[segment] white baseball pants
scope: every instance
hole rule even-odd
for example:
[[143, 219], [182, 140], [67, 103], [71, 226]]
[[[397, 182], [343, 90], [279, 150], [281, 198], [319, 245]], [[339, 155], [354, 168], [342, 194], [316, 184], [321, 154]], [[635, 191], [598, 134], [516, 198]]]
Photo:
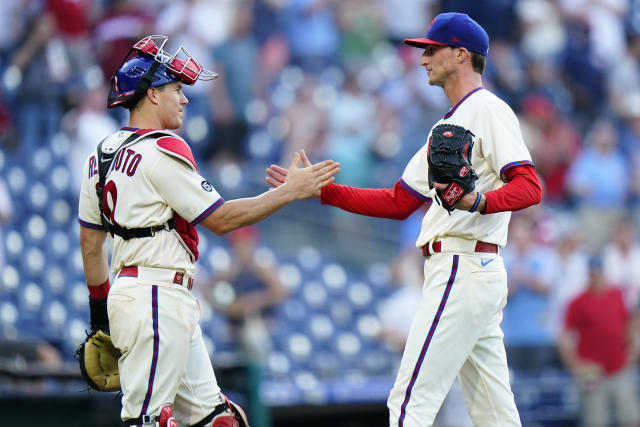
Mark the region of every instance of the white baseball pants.
[[121, 416], [123, 420], [136, 418], [142, 415], [157, 415], [162, 405], [171, 404], [177, 421], [182, 425], [195, 424], [209, 415], [222, 400], [221, 395], [199, 325], [200, 310], [198, 302], [186, 287], [173, 283], [175, 270], [138, 267], [138, 277], [118, 277], [111, 288], [108, 298], [108, 310], [112, 342], [123, 354], [119, 361], [119, 366], [123, 396]]
[[450, 388], [458, 375], [466, 406], [475, 425], [482, 427], [521, 426], [519, 416], [510, 387], [506, 356], [500, 324], [507, 297], [506, 271], [501, 256], [491, 253], [461, 253], [441, 252], [427, 257], [425, 263], [425, 280], [420, 308], [414, 318], [395, 383], [388, 400], [391, 427], [426, 427], [431, 426]]

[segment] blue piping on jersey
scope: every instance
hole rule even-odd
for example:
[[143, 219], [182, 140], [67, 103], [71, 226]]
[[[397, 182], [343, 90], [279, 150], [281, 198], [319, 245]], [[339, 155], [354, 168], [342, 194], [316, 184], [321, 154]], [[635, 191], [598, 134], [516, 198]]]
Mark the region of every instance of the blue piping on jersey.
[[400, 416], [398, 422], [398, 427], [403, 427], [406, 414], [406, 408], [410, 399], [412, 390], [417, 378], [428, 348], [434, 334], [442, 313], [446, 304], [451, 289], [456, 276], [458, 267], [459, 255], [454, 255], [453, 260], [451, 273], [446, 286], [443, 296], [424, 343], [405, 394], [405, 398], [401, 406]]
[[224, 199], [221, 197], [213, 204], [197, 217], [191, 222], [192, 225], [196, 225], [200, 222], [206, 217], [219, 207], [224, 203]]
[[470, 96], [474, 93], [482, 89], [484, 89], [485, 88], [481, 86], [474, 89], [465, 95], [456, 105], [451, 108], [451, 110], [444, 115], [444, 119], [446, 119], [450, 118], [459, 106]]
[[140, 130], [140, 128], [130, 127], [121, 127], [120, 130], [123, 131], [128, 131], [135, 132], [139, 130]]
[[534, 166], [534, 165], [531, 161], [525, 160], [521, 160], [523, 161], [517, 161], [509, 163], [502, 167], [500, 171], [500, 179], [504, 181], [504, 176], [505, 172], [512, 168], [519, 166], [529, 165]]
[[[157, 366], [159, 349], [159, 338], [158, 315], [158, 285], [151, 285], [152, 295], [152, 305], [153, 337], [153, 351], [147, 391], [145, 397], [141, 410], [140, 417], [146, 414], [147, 410], [148, 410], [153, 388], [154, 380]], [[138, 425], [142, 427], [142, 424]]]
[[83, 219], [78, 218], [78, 221], [80, 225], [87, 228], [99, 230], [103, 230], [103, 229], [102, 225], [99, 225], [87, 222], [82, 220]]
[[403, 188], [409, 192], [411, 194], [420, 200], [430, 203], [432, 202], [432, 198], [425, 196], [412, 188], [402, 179], [400, 179], [399, 182]]

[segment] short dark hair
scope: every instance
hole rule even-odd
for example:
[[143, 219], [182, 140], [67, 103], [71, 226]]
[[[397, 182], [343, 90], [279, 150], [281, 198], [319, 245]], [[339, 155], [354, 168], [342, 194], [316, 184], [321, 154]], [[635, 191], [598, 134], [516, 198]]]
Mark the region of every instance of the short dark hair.
[[[132, 112], [138, 110], [146, 96], [146, 93], [138, 99], [134, 104], [129, 107], [128, 108], [129, 112]], [[160, 91], [164, 91], [166, 86], [166, 84], [165, 84], [158, 86], [153, 86]], [[149, 89], [151, 88], [150, 86]]]
[[482, 74], [484, 70], [486, 65], [486, 61], [485, 56], [475, 52], [471, 52], [471, 60], [472, 66], [474, 71], [480, 74]]

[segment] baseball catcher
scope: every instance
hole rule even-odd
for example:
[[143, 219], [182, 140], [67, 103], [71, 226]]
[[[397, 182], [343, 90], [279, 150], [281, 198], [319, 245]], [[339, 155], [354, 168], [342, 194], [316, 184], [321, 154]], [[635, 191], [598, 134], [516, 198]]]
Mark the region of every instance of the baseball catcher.
[[442, 191], [436, 191], [437, 199], [449, 213], [454, 210], [454, 206], [461, 197], [475, 189], [475, 181], [479, 178], [471, 167], [471, 154], [473, 146], [473, 133], [460, 126], [449, 124], [440, 124], [433, 129], [428, 146], [429, 185], [432, 189], [434, 183], [450, 184]]

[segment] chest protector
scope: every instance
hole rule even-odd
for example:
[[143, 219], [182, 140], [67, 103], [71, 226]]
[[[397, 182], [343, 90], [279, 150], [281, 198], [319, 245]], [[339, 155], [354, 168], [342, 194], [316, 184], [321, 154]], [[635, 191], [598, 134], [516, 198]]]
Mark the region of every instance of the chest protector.
[[[100, 142], [97, 149], [98, 182], [96, 186], [96, 191], [101, 218], [102, 227], [106, 232], [117, 235], [125, 240], [129, 240], [133, 238], [139, 238], [152, 237], [157, 231], [164, 230], [176, 230], [184, 247], [189, 253], [194, 263], [198, 258], [199, 255], [198, 248], [199, 239], [196, 227], [174, 212], [173, 217], [165, 223], [147, 227], [133, 228], [126, 228], [113, 223], [104, 212], [103, 205], [106, 203], [104, 189], [106, 179], [114, 159], [121, 150], [138, 142], [142, 139], [153, 135], [157, 138], [165, 137], [176, 138], [174, 134], [164, 131], [159, 130], [143, 134], [133, 133], [115, 149], [108, 148], [103, 151], [103, 145], [107, 138]], [[194, 163], [189, 165], [195, 167]]]

